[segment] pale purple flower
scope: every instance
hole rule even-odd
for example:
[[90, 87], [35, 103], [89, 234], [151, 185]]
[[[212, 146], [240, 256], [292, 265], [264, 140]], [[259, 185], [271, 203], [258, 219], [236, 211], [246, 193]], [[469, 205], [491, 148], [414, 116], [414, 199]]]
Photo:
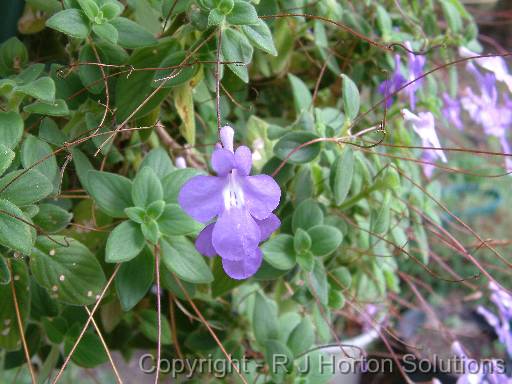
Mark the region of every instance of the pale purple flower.
[[234, 130], [227, 126], [221, 129], [221, 139], [222, 145], [218, 144], [211, 157], [211, 166], [218, 176], [195, 176], [185, 183], [179, 192], [178, 201], [185, 212], [198, 221], [208, 223], [217, 216], [217, 221], [208, 224], [196, 238], [196, 248], [201, 254], [211, 257], [218, 255], [222, 258], [223, 269], [233, 279], [244, 279], [253, 275], [260, 267], [263, 256], [258, 244], [266, 240], [280, 226], [280, 221], [272, 212], [279, 204], [281, 192], [280, 188], [273, 178], [267, 175], [249, 176], [252, 165], [252, 155], [249, 147], [241, 146], [234, 151], [233, 142]]
[[[499, 97], [496, 87], [496, 77], [491, 73], [482, 74], [478, 70], [472, 63], [469, 63], [466, 68], [474, 75], [476, 82], [480, 87], [480, 93], [478, 96], [471, 88], [466, 88], [465, 95], [461, 100], [462, 107], [466, 110], [472, 119], [483, 127], [485, 134], [497, 137], [505, 153], [510, 153], [510, 148], [507, 139], [507, 130], [512, 124], [512, 102], [506, 95], [502, 103], [497, 102]], [[512, 158], [506, 157], [506, 166], [508, 170], [512, 170]]]
[[378, 88], [378, 91], [385, 96], [386, 100], [385, 104], [388, 109], [393, 103], [393, 98], [390, 96], [399, 90], [407, 81], [401, 72], [400, 65], [400, 56], [395, 54], [395, 68], [393, 73], [391, 77], [380, 84]]
[[[410, 82], [418, 78], [423, 75], [426, 58], [422, 55], [415, 54], [411, 52], [408, 52], [408, 61], [407, 65], [408, 69], [408, 73], [407, 82]], [[416, 106], [416, 91], [421, 87], [423, 82], [423, 78], [422, 78], [409, 85], [404, 89], [409, 96], [410, 102], [410, 107], [413, 111]], [[409, 51], [412, 51], [412, 47], [409, 41], [405, 43], [405, 44]]]
[[[503, 57], [497, 56], [493, 57], [486, 57], [475, 59], [475, 62], [481, 67], [491, 72], [495, 75], [497, 81], [505, 83], [511, 93], [512, 91], [512, 75], [509, 73], [507, 65]], [[464, 58], [479, 56], [479, 54], [472, 51], [464, 47], [459, 47], [459, 55]]]
[[[433, 114], [430, 112], [420, 112], [416, 115], [407, 109], [402, 109], [402, 115], [405, 121], [411, 125], [414, 130], [420, 137], [422, 142], [422, 147], [442, 148], [435, 129], [435, 122]], [[425, 149], [422, 156], [428, 161], [434, 161], [437, 159], [447, 163], [447, 159], [442, 149]], [[430, 164], [423, 164], [424, 171], [427, 176], [431, 175], [432, 171]]]
[[444, 107], [442, 111], [444, 115], [448, 122], [454, 126], [459, 130], [463, 130], [463, 126], [460, 114], [461, 114], [461, 105], [459, 100], [451, 98], [446, 92], [443, 95]]

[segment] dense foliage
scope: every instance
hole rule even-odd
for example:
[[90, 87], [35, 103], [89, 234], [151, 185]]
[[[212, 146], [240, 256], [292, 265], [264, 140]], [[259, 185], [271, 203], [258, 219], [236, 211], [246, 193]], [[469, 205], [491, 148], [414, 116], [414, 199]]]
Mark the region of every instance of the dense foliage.
[[[81, 341], [71, 355], [72, 365], [92, 368], [108, 361], [98, 330], [110, 350], [118, 350], [128, 360], [135, 350], [153, 350], [161, 343], [163, 357], [224, 355], [210, 333], [215, 333], [233, 358], [252, 357], [248, 372], [242, 372], [249, 382], [325, 383], [329, 375], [297, 370], [307, 356], [323, 353], [313, 347], [346, 339], [339, 311], [343, 307], [371, 327], [379, 322], [366, 313], [365, 304], [386, 302], [389, 292], [401, 295], [401, 269], [428, 272], [429, 244], [426, 226], [441, 226], [440, 183], [431, 181], [435, 163], [446, 161], [452, 154], [439, 149], [448, 141], [436, 133], [435, 123], [460, 130], [457, 74], [466, 64], [449, 66], [424, 77], [427, 71], [459, 58], [458, 47], [481, 52], [474, 21], [458, 0], [413, 0], [398, 7], [394, 1], [366, 1], [238, 0], [30, 0], [19, 26], [24, 35], [6, 40], [0, 47], [0, 344], [5, 351], [4, 366], [8, 369], [26, 364], [19, 323], [22, 327], [35, 372], [40, 378], [55, 377], [79, 337]], [[241, 166], [224, 153], [226, 163], [209, 163], [222, 126], [234, 127], [236, 147], [243, 144], [252, 151], [252, 175], [270, 174], [280, 186], [280, 203], [274, 212], [282, 223], [254, 241], [264, 260], [252, 272], [229, 272], [222, 243], [239, 232], [222, 229], [223, 240], [214, 245], [221, 257], [206, 258], [204, 248], [194, 246], [197, 236], [215, 215], [207, 215], [203, 223], [195, 221], [193, 200], [185, 207], [179, 192], [184, 184], [214, 171], [221, 176]], [[200, 216], [212, 191], [200, 192], [206, 179], [197, 179], [193, 193]], [[288, 371], [274, 370], [272, 355], [277, 353], [289, 356]], [[254, 214], [241, 223], [268, 218], [274, 207], [264, 215]], [[87, 320], [91, 311], [96, 314], [94, 324]], [[507, 135], [494, 132], [485, 132], [501, 139]], [[241, 380], [234, 372], [226, 381]], [[262, 186], [254, 194], [269, 193]]]

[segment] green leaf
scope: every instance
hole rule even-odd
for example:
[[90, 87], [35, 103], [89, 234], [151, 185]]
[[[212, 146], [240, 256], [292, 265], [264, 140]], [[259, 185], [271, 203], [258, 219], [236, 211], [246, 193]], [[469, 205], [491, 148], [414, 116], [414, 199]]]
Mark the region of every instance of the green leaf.
[[131, 192], [133, 201], [136, 206], [144, 208], [148, 206], [152, 202], [163, 199], [163, 192], [162, 185], [156, 174], [151, 168], [146, 166], [139, 170], [133, 182], [132, 190]]
[[[158, 315], [156, 311], [147, 309], [140, 312], [140, 329], [147, 338], [153, 342], [158, 342], [158, 330], [157, 326], [158, 320]], [[171, 329], [166, 316], [161, 316], [161, 341], [162, 345], [168, 345], [172, 343], [171, 333]]]
[[56, 90], [54, 81], [49, 77], [42, 77], [22, 86], [15, 87], [15, 91], [49, 103], [54, 103], [55, 99], [55, 94]]
[[389, 41], [393, 33], [393, 27], [391, 18], [389, 14], [383, 6], [377, 4], [377, 23], [381, 32], [382, 37], [384, 41]]
[[313, 271], [309, 273], [309, 279], [310, 289], [313, 295], [319, 300], [321, 304], [326, 305], [328, 304], [328, 285], [327, 281], [326, 272], [322, 263], [319, 259], [315, 259], [315, 262]]
[[27, 105], [23, 108], [24, 111], [29, 113], [46, 115], [53, 116], [65, 116], [69, 115], [69, 110], [65, 101], [61, 99], [56, 99], [54, 103], [49, 103], [37, 101], [31, 104]]
[[[105, 86], [102, 78], [102, 74], [101, 70], [98, 66], [94, 65], [81, 65], [78, 69], [78, 75], [82, 83], [87, 89], [90, 93], [94, 94], [98, 94], [102, 92]], [[84, 44], [80, 50], [79, 55], [79, 60], [82, 62], [97, 62], [98, 60], [93, 49], [90, 44]], [[100, 59], [102, 59], [100, 50], [97, 55], [100, 55]], [[103, 141], [104, 137], [98, 138]]]
[[90, 23], [83, 11], [75, 9], [66, 9], [55, 14], [46, 21], [46, 26], [68, 35], [68, 36], [80, 39], [85, 39], [89, 35], [90, 29]]
[[70, 222], [73, 216], [73, 215], [64, 209], [57, 205], [53, 204], [40, 204], [38, 213], [33, 219], [35, 224], [39, 226], [43, 231], [50, 233], [55, 233], [60, 231], [64, 229]]
[[145, 239], [151, 243], [151, 244], [156, 245], [161, 235], [158, 225], [156, 221], [156, 220], [150, 218], [150, 219], [145, 220], [145, 222], [141, 224], [140, 228], [141, 228], [143, 234]]
[[10, 283], [11, 279], [10, 271], [8, 267], [6, 259], [0, 254], [0, 285], [5, 285]]
[[277, 312], [277, 307], [276, 303], [268, 299], [261, 293], [257, 291], [255, 298], [252, 323], [253, 331], [257, 342], [263, 346], [267, 340], [273, 339], [275, 340], [279, 338], [279, 326]]
[[21, 170], [10, 172], [0, 179], [0, 198], [5, 199], [19, 206], [23, 206], [28, 205], [43, 199], [52, 193], [53, 188], [48, 179], [39, 172], [33, 169], [31, 170]]
[[302, 253], [297, 254], [296, 258], [297, 262], [301, 269], [309, 272], [313, 271], [314, 267], [315, 259], [314, 255], [311, 252], [307, 251]]
[[330, 185], [333, 192], [334, 198], [336, 205], [340, 205], [346, 198], [350, 189], [354, 170], [354, 158], [352, 149], [347, 145], [343, 150], [340, 156], [338, 156], [331, 170], [330, 179]]
[[307, 232], [301, 228], [297, 228], [297, 229], [294, 236], [294, 248], [297, 254], [298, 253], [304, 253], [310, 250], [312, 241], [311, 238]]
[[171, 237], [168, 241], [164, 240], [161, 241], [162, 260], [165, 266], [171, 271], [175, 273], [179, 278], [191, 283], [201, 284], [204, 283], [209, 283], [213, 281], [213, 276], [203, 257], [197, 252], [193, 244], [187, 239], [183, 237]]
[[304, 317], [300, 322], [293, 330], [288, 338], [287, 344], [294, 356], [297, 356], [307, 351], [313, 344], [315, 340], [315, 336], [312, 322], [308, 317]]
[[304, 82], [299, 78], [292, 74], [288, 74], [288, 78], [290, 82], [292, 87], [292, 91], [294, 99], [295, 110], [297, 115], [300, 115], [303, 111], [307, 110], [311, 107], [312, 103], [312, 96], [308, 88]]
[[311, 251], [314, 255], [319, 256], [325, 256], [333, 252], [338, 248], [341, 243], [343, 239], [343, 235], [336, 227], [325, 225], [317, 225], [308, 229], [308, 233], [310, 236], [312, 242]]
[[42, 324], [45, 332], [50, 342], [57, 344], [61, 344], [65, 336], [68, 329], [68, 325], [66, 320], [60, 316], [55, 318], [44, 318]]
[[115, 228], [110, 234], [107, 241], [105, 253], [105, 260], [109, 263], [116, 263], [129, 261], [137, 256], [142, 250], [145, 244], [145, 239], [138, 224], [130, 221], [124, 221]]
[[245, 1], [241, 0], [235, 0], [234, 5], [231, 11], [227, 14], [226, 19], [229, 24], [238, 25], [242, 25], [257, 24], [259, 19], [255, 8], [249, 3]]
[[261, 249], [264, 255], [264, 259], [275, 268], [282, 270], [288, 270], [294, 267], [296, 263], [295, 259], [294, 242], [294, 237], [286, 234], [280, 234], [273, 237], [262, 245]]
[[9, 168], [11, 164], [15, 157], [15, 153], [10, 149], [4, 145], [0, 143], [0, 176]]
[[175, 169], [169, 156], [167, 152], [164, 148], [160, 147], [152, 150], [145, 156], [139, 168], [140, 169], [147, 167], [151, 168], [160, 180], [161, 180]]
[[275, 46], [270, 29], [264, 21], [259, 18], [256, 24], [250, 25], [242, 25], [241, 28], [244, 33], [251, 43], [257, 48], [274, 56], [277, 56], [278, 53]]
[[28, 51], [24, 44], [16, 37], [12, 37], [3, 42], [0, 46], [0, 73], [1, 77], [13, 74], [19, 72], [19, 67], [24, 67], [27, 63], [29, 58]]
[[225, 20], [225, 15], [217, 9], [215, 8], [210, 11], [208, 17], [208, 27], [218, 26], [222, 24]]
[[316, 225], [319, 225], [323, 223], [324, 215], [322, 210], [317, 202], [311, 199], [307, 199], [300, 203], [293, 214], [292, 221], [292, 228], [294, 232], [299, 228], [306, 230]]
[[125, 208], [124, 212], [125, 212], [128, 218], [136, 223], [141, 224], [146, 220], [146, 215], [147, 217], [146, 211], [144, 208], [136, 207], [127, 207], [129, 208]]
[[335, 289], [329, 289], [328, 300], [328, 306], [333, 309], [340, 309], [344, 307], [345, 303], [345, 298], [342, 292], [334, 290]]
[[70, 305], [88, 305], [94, 303], [104, 286], [106, 281], [101, 265], [88, 248], [76, 240], [62, 236], [54, 236], [50, 239], [42, 236], [37, 239], [36, 245], [30, 259], [30, 266], [32, 273], [38, 284], [44, 287], [53, 298]]
[[274, 154], [280, 159], [295, 164], [308, 163], [317, 157], [321, 149], [321, 143], [319, 142], [307, 145], [297, 150], [298, 147], [306, 143], [319, 138], [317, 134], [307, 131], [294, 131], [286, 134], [280, 139], [274, 147]]
[[186, 235], [196, 233], [202, 229], [203, 225], [202, 225], [191, 218], [176, 204], [167, 204], [161, 216], [157, 219], [158, 226], [162, 234], [169, 236], [175, 236]]
[[162, 179], [162, 184], [164, 192], [164, 200], [168, 203], [177, 203], [177, 198], [180, 190], [184, 183], [194, 176], [201, 175], [205, 173], [201, 171], [193, 168], [186, 168], [184, 169], [178, 169], [169, 174]]
[[331, 287], [340, 290], [344, 290], [350, 287], [352, 281], [352, 277], [349, 270], [345, 267], [339, 267], [329, 272], [329, 277], [328, 277]]
[[155, 88], [159, 86], [164, 82], [161, 88], [171, 88], [183, 84], [192, 78], [196, 71], [197, 66], [187, 66], [178, 70], [177, 67], [183, 64], [186, 60], [187, 55], [185, 51], [180, 49], [178, 50], [173, 50], [165, 56], [165, 58], [159, 63], [158, 67], [163, 68], [170, 68], [165, 70], [156, 71], [153, 76], [153, 80], [150, 84], [151, 87]]
[[267, 340], [264, 345], [265, 347], [264, 354], [266, 363], [269, 365], [269, 369], [273, 376], [277, 382], [281, 382], [281, 377], [288, 374], [292, 371], [293, 367], [293, 354], [287, 346], [281, 342], [277, 340]]
[[[0, 285], [0, 347], [7, 350], [17, 350], [21, 348], [21, 341], [19, 331], [18, 322], [13, 299], [11, 283], [4, 285]], [[27, 266], [23, 260], [19, 260], [11, 259], [11, 264], [13, 280], [18, 306], [23, 324], [26, 327], [30, 309], [30, 292], [28, 288], [29, 284], [29, 278]]]
[[71, 153], [73, 158], [73, 162], [75, 166], [76, 174], [79, 180], [81, 185], [89, 192], [88, 181], [88, 172], [94, 169], [92, 165], [86, 155], [76, 147], [71, 149]]
[[462, 28], [463, 24], [461, 15], [457, 7], [450, 2], [445, 0], [441, 0], [441, 5], [443, 9], [443, 13], [448, 25], [453, 32], [458, 33]]
[[[97, 334], [89, 331], [84, 333], [84, 334], [72, 356], [71, 359], [76, 365], [86, 368], [93, 368], [108, 361], [108, 357], [102, 344]], [[75, 324], [71, 330], [66, 334], [64, 344], [64, 354], [68, 356], [80, 333], [81, 329], [81, 324]]]
[[129, 311], [145, 296], [153, 283], [155, 266], [153, 254], [146, 247], [139, 255], [130, 261], [122, 264], [115, 279], [115, 285], [117, 293], [121, 306], [124, 311]]
[[138, 24], [129, 19], [122, 17], [118, 17], [110, 21], [110, 22], [118, 32], [118, 44], [124, 48], [128, 48], [129, 49], [146, 47], [156, 45], [158, 42], [153, 35]]
[[106, 23], [100, 24], [96, 24], [92, 26], [92, 29], [95, 34], [106, 41], [112, 44], [116, 44], [118, 42], [119, 34], [116, 28], [111, 24], [107, 22]]
[[29, 255], [32, 249], [33, 239], [31, 228], [27, 223], [29, 222], [23, 213], [17, 206], [6, 200], [0, 199], [0, 244], [4, 246], [18, 251], [25, 255]]
[[122, 5], [118, 2], [108, 2], [101, 6], [101, 13], [102, 11], [104, 17], [109, 20], [113, 19], [117, 17], [121, 14], [123, 10]]
[[89, 194], [92, 196], [99, 208], [110, 216], [118, 218], [122, 218], [126, 217], [124, 210], [125, 208], [133, 206], [133, 202], [131, 196], [132, 182], [125, 177], [117, 174], [92, 170], [88, 172], [87, 181], [87, 186]]
[[253, 49], [246, 37], [235, 29], [225, 29], [222, 38], [221, 48], [223, 59], [223, 61], [234, 62], [238, 64], [228, 64], [228, 68], [245, 83], [248, 83], [249, 78], [247, 66], [252, 61]]
[[21, 152], [21, 163], [26, 169], [41, 161], [41, 163], [30, 169], [36, 170], [48, 178], [49, 182], [53, 183], [57, 176], [59, 171], [56, 158], [50, 145], [36, 137], [32, 135], [28, 135], [22, 145]]
[[343, 97], [344, 111], [346, 116], [352, 121], [357, 117], [360, 107], [360, 97], [358, 88], [355, 84], [349, 77], [342, 73], [342, 85]]
[[10, 149], [14, 149], [20, 141], [23, 133], [24, 127], [23, 120], [19, 114], [13, 111], [7, 112], [0, 111], [0, 143]]
[[178, 86], [173, 90], [174, 100], [174, 104], [182, 122], [180, 126], [180, 133], [186, 140], [190, 146], [195, 146], [196, 130], [195, 117], [194, 110], [193, 89], [189, 84], [185, 83], [185, 84]]
[[90, 21], [94, 21], [100, 10], [98, 6], [94, 0], [77, 0], [77, 1], [82, 9], [82, 10], [89, 19]]
[[161, 216], [164, 211], [166, 205], [165, 201], [161, 200], [157, 200], [147, 206], [146, 212], [149, 217], [156, 220]]

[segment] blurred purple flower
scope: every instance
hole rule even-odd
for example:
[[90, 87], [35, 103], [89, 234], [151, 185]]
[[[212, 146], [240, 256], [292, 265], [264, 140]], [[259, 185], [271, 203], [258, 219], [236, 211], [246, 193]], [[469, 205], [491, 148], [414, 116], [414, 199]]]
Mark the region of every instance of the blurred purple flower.
[[[417, 115], [406, 109], [402, 109], [402, 115], [405, 121], [411, 125], [414, 130], [420, 137], [422, 142], [422, 146], [427, 147], [442, 148], [435, 129], [435, 122], [433, 114], [430, 112], [419, 112]], [[437, 158], [446, 163], [447, 159], [444, 153], [441, 149], [425, 149], [423, 153], [423, 158], [427, 161], [434, 162]], [[432, 165], [428, 164], [423, 164], [425, 174], [429, 177], [432, 173]]]
[[195, 176], [185, 183], [179, 192], [178, 201], [185, 212], [198, 221], [206, 223], [217, 217], [217, 221], [207, 225], [196, 238], [196, 247], [201, 254], [211, 257], [220, 254], [225, 272], [234, 279], [245, 279], [256, 273], [262, 262], [263, 255], [258, 246], [260, 242], [266, 240], [280, 226], [280, 221], [272, 212], [279, 204], [281, 192], [280, 188], [273, 178], [267, 175], [249, 176], [252, 165], [252, 155], [249, 147], [241, 146], [234, 151], [233, 144], [234, 130], [227, 126], [222, 128], [220, 133], [222, 145], [218, 144], [212, 155], [211, 166], [218, 176]]
[[[461, 100], [462, 107], [466, 110], [472, 119], [483, 127], [485, 134], [494, 136], [498, 138], [505, 153], [510, 153], [510, 147], [507, 141], [507, 129], [512, 125], [512, 101], [506, 96], [501, 104], [498, 103], [498, 92], [496, 88], [496, 78], [494, 74], [490, 73], [483, 74], [470, 62], [466, 68], [474, 75], [476, 82], [480, 87], [480, 95], [475, 94], [473, 90], [468, 87], [465, 92], [466, 94]], [[512, 159], [506, 156], [506, 168], [512, 171]]]
[[381, 94], [385, 96], [386, 100], [386, 107], [388, 108], [392, 105], [393, 101], [392, 95], [396, 92], [407, 82], [404, 76], [402, 75], [400, 67], [400, 56], [395, 54], [395, 69], [391, 77], [383, 82], [379, 85], [378, 90]]
[[444, 115], [448, 122], [454, 126], [459, 130], [463, 130], [463, 125], [461, 119], [461, 105], [459, 100], [451, 98], [446, 92], [444, 94], [443, 92], [444, 107], [442, 111]]
[[[511, 93], [512, 91], [512, 75], [509, 73], [507, 65], [503, 57], [497, 56], [495, 57], [487, 57], [476, 59], [475, 58], [475, 62], [481, 67], [491, 72], [495, 75], [497, 81], [505, 83]], [[459, 55], [464, 58], [474, 57], [480, 55], [464, 47], [459, 47]]]
[[[405, 44], [409, 51], [408, 54], [408, 73], [407, 82], [410, 82], [418, 78], [423, 75], [424, 67], [426, 60], [424, 56], [412, 53], [412, 47], [410, 42], [406, 42]], [[416, 91], [422, 86], [423, 82], [423, 78], [422, 78], [410, 84], [404, 89], [409, 96], [410, 102], [410, 108], [415, 111], [416, 103]]]

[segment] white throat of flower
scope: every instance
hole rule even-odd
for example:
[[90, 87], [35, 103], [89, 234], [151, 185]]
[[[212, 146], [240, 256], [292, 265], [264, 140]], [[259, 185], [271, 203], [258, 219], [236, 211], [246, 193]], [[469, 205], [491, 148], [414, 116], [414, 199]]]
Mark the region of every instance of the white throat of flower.
[[225, 209], [228, 210], [232, 208], [239, 208], [243, 207], [245, 202], [244, 197], [244, 193], [242, 188], [238, 182], [237, 177], [237, 170], [233, 169], [231, 173], [227, 175], [228, 179], [228, 182], [223, 191], [224, 205]]

